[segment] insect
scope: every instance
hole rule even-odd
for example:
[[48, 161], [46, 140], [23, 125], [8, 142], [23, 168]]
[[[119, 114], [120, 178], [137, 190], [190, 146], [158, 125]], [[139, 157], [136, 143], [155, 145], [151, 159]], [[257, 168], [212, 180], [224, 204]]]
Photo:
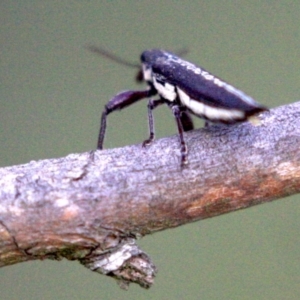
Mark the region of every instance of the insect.
[[194, 129], [191, 114], [211, 122], [231, 124], [244, 121], [252, 116], [269, 109], [258, 103], [248, 95], [210, 73], [201, 67], [187, 61], [170, 52], [158, 49], [146, 50], [141, 55], [141, 66], [127, 62], [101, 48], [90, 46], [89, 50], [118, 62], [132, 67], [139, 68], [139, 72], [135, 79], [139, 82], [144, 81], [148, 84], [148, 89], [135, 91], [126, 90], [116, 95], [106, 104], [102, 114], [99, 134], [97, 148], [102, 150], [106, 129], [106, 120], [108, 115], [116, 110], [120, 110], [143, 99], [148, 98], [148, 108], [149, 138], [143, 142], [143, 146], [147, 146], [153, 141], [155, 136], [154, 129], [153, 110], [160, 105], [165, 104], [170, 108], [175, 118], [179, 135], [181, 150], [181, 164], [184, 165], [188, 163], [187, 155], [188, 151], [184, 137], [184, 132]]

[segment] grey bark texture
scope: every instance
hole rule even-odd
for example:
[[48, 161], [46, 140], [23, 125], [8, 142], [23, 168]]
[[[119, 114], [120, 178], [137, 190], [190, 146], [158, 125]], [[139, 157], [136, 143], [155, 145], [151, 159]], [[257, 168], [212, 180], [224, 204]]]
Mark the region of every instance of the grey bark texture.
[[147, 148], [142, 148], [141, 144], [115, 149], [77, 154], [71, 154], [63, 158], [35, 161], [25, 164], [0, 169], [0, 267], [20, 262], [37, 259], [62, 259], [77, 260], [90, 269], [116, 278], [124, 289], [131, 281], [147, 288], [152, 285], [156, 272], [156, 268], [149, 257], [136, 244], [136, 239], [148, 234], [263, 203], [297, 193], [300, 189], [300, 102], [273, 109], [259, 116], [260, 122], [255, 125], [248, 122], [232, 126], [216, 125], [186, 133], [185, 137], [189, 150], [189, 165], [180, 167], [180, 148], [177, 135], [156, 141]]

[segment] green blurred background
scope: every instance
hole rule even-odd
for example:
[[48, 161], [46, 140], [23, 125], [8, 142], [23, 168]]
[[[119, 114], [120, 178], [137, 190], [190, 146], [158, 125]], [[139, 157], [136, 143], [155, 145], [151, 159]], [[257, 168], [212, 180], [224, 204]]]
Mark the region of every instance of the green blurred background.
[[[175, 51], [184, 47], [191, 50], [185, 58], [200, 65], [246, 92], [263, 104], [272, 107], [299, 100], [300, 1], [294, 1], [59, 1], [8, 1], [2, 0], [0, 4], [1, 43], [0, 136], [1, 150], [0, 165], [5, 166], [24, 163], [34, 160], [65, 156], [70, 153], [87, 151], [95, 148], [101, 111], [104, 105], [113, 95], [122, 90], [139, 88], [133, 79], [135, 70], [121, 66], [88, 52], [84, 45], [100, 45], [129, 60], [138, 62], [140, 54], [145, 49], [157, 47]], [[279, 201], [147, 236], [138, 243], [149, 253], [159, 269], [155, 284], [150, 290], [144, 290], [132, 284], [127, 292], [120, 290], [113, 280], [89, 271], [76, 262], [39, 261], [15, 265], [0, 269], [0, 299], [235, 299], [299, 299], [300, 289], [300, 240], [299, 236], [300, 214], [299, 195]], [[140, 142], [147, 136], [146, 102], [142, 102], [121, 112], [110, 115], [108, 132], [105, 146], [109, 148]], [[177, 133], [173, 118], [167, 108], [162, 107], [155, 111], [157, 138]]]

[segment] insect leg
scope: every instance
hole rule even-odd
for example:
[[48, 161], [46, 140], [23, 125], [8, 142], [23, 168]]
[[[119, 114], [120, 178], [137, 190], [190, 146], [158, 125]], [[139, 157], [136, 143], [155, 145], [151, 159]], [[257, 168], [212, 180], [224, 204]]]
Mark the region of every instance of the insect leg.
[[154, 129], [153, 110], [158, 106], [165, 103], [165, 101], [164, 99], [160, 99], [156, 100], [149, 99], [148, 104], [148, 113], [149, 131], [149, 138], [143, 142], [143, 147], [150, 145], [154, 139], [155, 136]]
[[144, 98], [150, 97], [156, 93], [157, 92], [152, 89], [148, 89], [150, 90], [140, 91], [125, 91], [118, 94], [111, 99], [105, 106], [105, 108], [102, 114], [100, 126], [100, 129], [98, 137], [97, 149], [103, 149], [103, 145], [106, 129], [106, 123], [107, 115], [112, 112], [118, 110], [120, 110]]
[[183, 110], [184, 111], [181, 111], [180, 119], [182, 124], [183, 129], [185, 132], [188, 131], [195, 129], [194, 128], [193, 122], [191, 116], [188, 112]]
[[187, 164], [188, 163], [187, 156], [188, 152], [186, 144], [183, 136], [184, 128], [181, 120], [182, 112], [179, 106], [177, 105], [172, 105], [171, 108], [176, 121], [178, 130], [181, 147], [181, 164], [182, 166]]

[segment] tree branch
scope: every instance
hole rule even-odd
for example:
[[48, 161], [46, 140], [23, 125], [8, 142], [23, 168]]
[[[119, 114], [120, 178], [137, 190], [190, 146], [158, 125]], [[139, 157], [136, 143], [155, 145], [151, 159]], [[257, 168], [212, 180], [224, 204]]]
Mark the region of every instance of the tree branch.
[[71, 154], [64, 158], [34, 161], [24, 165], [0, 168], [0, 267], [24, 261], [44, 258], [78, 260], [91, 270], [118, 278], [123, 288], [133, 281], [144, 287], [150, 287], [156, 273], [156, 269], [151, 260], [135, 243], [136, 239], [147, 234], [274, 200], [299, 192], [300, 188], [300, 102], [276, 108], [260, 116], [260, 124], [255, 126], [248, 122], [232, 126], [218, 125], [186, 133], [186, 139], [189, 150], [189, 164], [182, 169], [180, 165], [180, 149], [177, 136], [165, 138], [157, 141], [147, 148], [142, 148], [141, 144], [122, 148], [81, 154]]

